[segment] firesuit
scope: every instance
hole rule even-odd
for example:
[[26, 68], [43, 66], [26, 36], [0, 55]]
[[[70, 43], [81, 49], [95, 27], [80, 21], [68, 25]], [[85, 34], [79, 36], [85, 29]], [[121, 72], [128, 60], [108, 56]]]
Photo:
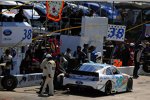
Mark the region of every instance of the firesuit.
[[41, 92], [41, 94], [42, 96], [44, 92], [46, 87], [47, 87], [48, 84], [49, 90], [48, 96], [49, 94], [49, 96], [53, 96], [54, 94], [54, 89], [53, 80], [55, 72], [56, 65], [54, 60], [52, 60], [52, 58], [50, 54], [47, 54], [46, 57], [46, 59], [44, 59], [41, 65], [41, 68], [43, 65], [43, 75], [46, 76], [46, 81], [45, 79], [44, 85]]

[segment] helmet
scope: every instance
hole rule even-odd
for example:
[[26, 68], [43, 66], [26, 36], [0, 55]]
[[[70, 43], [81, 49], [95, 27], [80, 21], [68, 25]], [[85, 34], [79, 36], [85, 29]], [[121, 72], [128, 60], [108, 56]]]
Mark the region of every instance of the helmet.
[[97, 52], [96, 54], [95, 52], [96, 58], [98, 58], [102, 56], [101, 52]]
[[134, 43], [130, 43], [130, 46], [134, 46]]
[[51, 58], [52, 57], [49, 53], [48, 55], [47, 53], [46, 58]]

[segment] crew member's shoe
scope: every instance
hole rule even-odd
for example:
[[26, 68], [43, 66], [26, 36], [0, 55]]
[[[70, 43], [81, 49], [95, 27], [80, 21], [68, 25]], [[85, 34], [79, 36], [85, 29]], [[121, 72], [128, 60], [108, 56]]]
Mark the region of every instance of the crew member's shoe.
[[38, 91], [35, 93], [39, 94], [42, 92]]
[[48, 94], [48, 96], [54, 96], [54, 94]]
[[41, 94], [37, 95], [40, 97], [44, 97], [44, 94], [39, 93]]
[[134, 78], [135, 79], [136, 79], [140, 76], [137, 75], [132, 77]]

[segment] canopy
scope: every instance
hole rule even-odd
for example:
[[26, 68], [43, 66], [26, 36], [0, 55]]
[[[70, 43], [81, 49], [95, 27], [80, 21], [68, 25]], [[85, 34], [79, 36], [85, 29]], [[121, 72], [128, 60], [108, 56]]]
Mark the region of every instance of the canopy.
[[117, 8], [121, 8], [132, 9], [147, 10], [149, 10], [150, 8], [150, 4], [148, 3], [141, 3], [127, 2], [121, 2], [119, 3], [115, 3], [115, 7]]
[[[8, 17], [11, 16], [13, 17], [19, 12], [15, 9], [20, 9], [20, 8], [24, 9], [24, 13], [27, 18], [30, 19], [36, 19], [40, 18], [39, 14], [34, 10], [32, 5], [23, 5], [23, 3], [12, 1], [1, 1], [0, 3], [0, 7], [2, 14]], [[7, 11], [9, 10], [6, 9], [10, 9], [12, 10]], [[12, 9], [10, 8], [14, 8]]]

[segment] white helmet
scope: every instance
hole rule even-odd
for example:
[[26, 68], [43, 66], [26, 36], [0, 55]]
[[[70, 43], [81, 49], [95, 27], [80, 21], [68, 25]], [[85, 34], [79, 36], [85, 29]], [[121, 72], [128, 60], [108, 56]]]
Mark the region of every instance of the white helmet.
[[130, 43], [130, 46], [134, 46], [135, 44], [134, 43]]
[[101, 52], [97, 52], [96, 54], [95, 52], [96, 58], [98, 58], [102, 56], [102, 53]]
[[51, 58], [52, 57], [51, 54], [47, 54], [46, 57], [47, 58]]

